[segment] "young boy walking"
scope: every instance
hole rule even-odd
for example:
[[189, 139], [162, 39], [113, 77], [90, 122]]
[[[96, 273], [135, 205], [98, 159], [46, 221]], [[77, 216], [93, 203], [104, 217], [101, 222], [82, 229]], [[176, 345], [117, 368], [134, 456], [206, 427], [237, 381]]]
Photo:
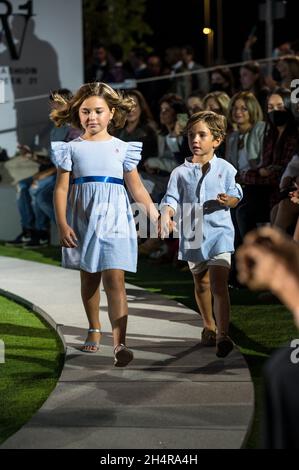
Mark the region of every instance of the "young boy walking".
[[216, 346], [216, 356], [225, 358], [233, 348], [233, 343], [228, 335], [230, 311], [230, 302], [228, 288], [228, 279], [231, 262], [231, 255], [234, 251], [234, 229], [230, 213], [230, 208], [235, 208], [242, 197], [242, 188], [235, 182], [236, 169], [226, 161], [215, 156], [214, 151], [225, 138], [226, 118], [211, 111], [203, 111], [192, 115], [187, 124], [188, 141], [192, 156], [186, 159], [184, 163], [175, 169], [171, 174], [166, 194], [160, 204], [161, 214], [161, 238], [166, 237], [173, 226], [172, 217], [179, 211], [179, 236], [180, 240], [179, 259], [188, 261], [189, 267], [193, 276], [195, 289], [195, 297], [203, 322], [203, 328], [201, 341], [204, 346]]

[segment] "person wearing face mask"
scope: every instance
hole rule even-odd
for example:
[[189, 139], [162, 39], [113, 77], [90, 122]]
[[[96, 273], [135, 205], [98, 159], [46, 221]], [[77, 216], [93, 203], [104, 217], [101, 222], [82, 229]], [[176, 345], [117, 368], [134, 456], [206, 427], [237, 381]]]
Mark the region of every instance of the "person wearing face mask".
[[298, 144], [298, 132], [295, 119], [291, 111], [291, 91], [283, 88], [277, 88], [272, 91], [267, 100], [267, 120], [261, 162], [259, 166], [255, 169], [251, 169], [246, 172], [244, 182], [254, 188], [255, 197], [248, 202], [249, 206], [240, 206], [237, 211], [237, 215], [238, 225], [242, 227], [242, 236], [255, 227], [258, 222], [269, 222], [271, 209], [278, 203], [281, 198], [279, 185], [281, 177], [286, 167], [296, 152]]
[[230, 69], [226, 67], [220, 67], [218, 68], [213, 70], [211, 74], [211, 81], [210, 92], [220, 91], [223, 92], [227, 93], [230, 97], [234, 95], [235, 90], [234, 83], [234, 78], [231, 69]]

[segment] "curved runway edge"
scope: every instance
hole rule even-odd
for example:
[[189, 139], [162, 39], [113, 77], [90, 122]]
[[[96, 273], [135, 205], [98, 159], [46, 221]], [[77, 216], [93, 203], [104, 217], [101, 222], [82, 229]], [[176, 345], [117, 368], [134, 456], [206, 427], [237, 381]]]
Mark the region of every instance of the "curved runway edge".
[[54, 266], [0, 256], [0, 287], [3, 293], [22, 302], [44, 318], [59, 334], [66, 348], [66, 359], [62, 373], [55, 389], [44, 404], [28, 423], [1, 445], [1, 449], [56, 449], [60, 448], [87, 449], [236, 449], [241, 447], [249, 429], [254, 411], [254, 393], [250, 374], [244, 359], [237, 349], [224, 360], [216, 358], [214, 348], [202, 348], [199, 342], [201, 324], [197, 313], [180, 304], [132, 285], [126, 284], [129, 307], [129, 316], [127, 340], [135, 355], [133, 363], [125, 369], [114, 368], [111, 329], [108, 317], [105, 292], [101, 291], [101, 317], [103, 334], [99, 353], [93, 354], [81, 353], [79, 348], [86, 335], [87, 324], [80, 296], [80, 281], [78, 271], [67, 270]]

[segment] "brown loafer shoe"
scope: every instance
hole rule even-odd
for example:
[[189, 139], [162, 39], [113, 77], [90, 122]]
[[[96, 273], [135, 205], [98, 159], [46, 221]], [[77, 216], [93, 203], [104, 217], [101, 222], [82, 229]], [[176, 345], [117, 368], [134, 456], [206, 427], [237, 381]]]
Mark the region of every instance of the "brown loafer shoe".
[[212, 330], [205, 328], [204, 328], [201, 335], [201, 344], [204, 346], [211, 347], [216, 345], [216, 332]]
[[226, 357], [233, 349], [234, 348], [234, 344], [230, 337], [226, 335], [227, 336], [221, 336], [218, 340], [217, 338], [216, 347], [216, 355], [217, 357], [222, 358]]
[[117, 367], [125, 367], [128, 363], [132, 361], [134, 357], [133, 352], [129, 349], [123, 344], [118, 344], [114, 349], [114, 366]]

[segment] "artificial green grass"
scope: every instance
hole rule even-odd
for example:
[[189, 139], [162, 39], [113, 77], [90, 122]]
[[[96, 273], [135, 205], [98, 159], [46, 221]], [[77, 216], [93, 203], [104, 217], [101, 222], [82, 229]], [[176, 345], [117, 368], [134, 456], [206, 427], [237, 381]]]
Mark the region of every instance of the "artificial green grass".
[[42, 405], [56, 385], [62, 368], [64, 352], [61, 342], [53, 330], [33, 313], [19, 304], [0, 296], [0, 339], [5, 343], [5, 362], [0, 364], [0, 444], [27, 422], [31, 417]]
[[[285, 343], [298, 336], [298, 332], [294, 325], [292, 316], [281, 304], [261, 304], [256, 293], [251, 292], [246, 289], [231, 289], [232, 312], [230, 334], [247, 361], [254, 385], [256, 402], [255, 416], [249, 438], [243, 447], [250, 448], [259, 448], [259, 426], [263, 403], [262, 398], [262, 370], [265, 362], [274, 350]], [[197, 310], [193, 290], [193, 281], [190, 272], [183, 272], [169, 264], [161, 265], [152, 264], [141, 258], [138, 263], [138, 270], [136, 274], [129, 273], [126, 277], [126, 281], [144, 288], [150, 291], [159, 293], [184, 304], [192, 309]], [[11, 256], [19, 258], [59, 265], [60, 261], [60, 249], [53, 247], [31, 251], [18, 248], [7, 248], [0, 244], [0, 255]]]

